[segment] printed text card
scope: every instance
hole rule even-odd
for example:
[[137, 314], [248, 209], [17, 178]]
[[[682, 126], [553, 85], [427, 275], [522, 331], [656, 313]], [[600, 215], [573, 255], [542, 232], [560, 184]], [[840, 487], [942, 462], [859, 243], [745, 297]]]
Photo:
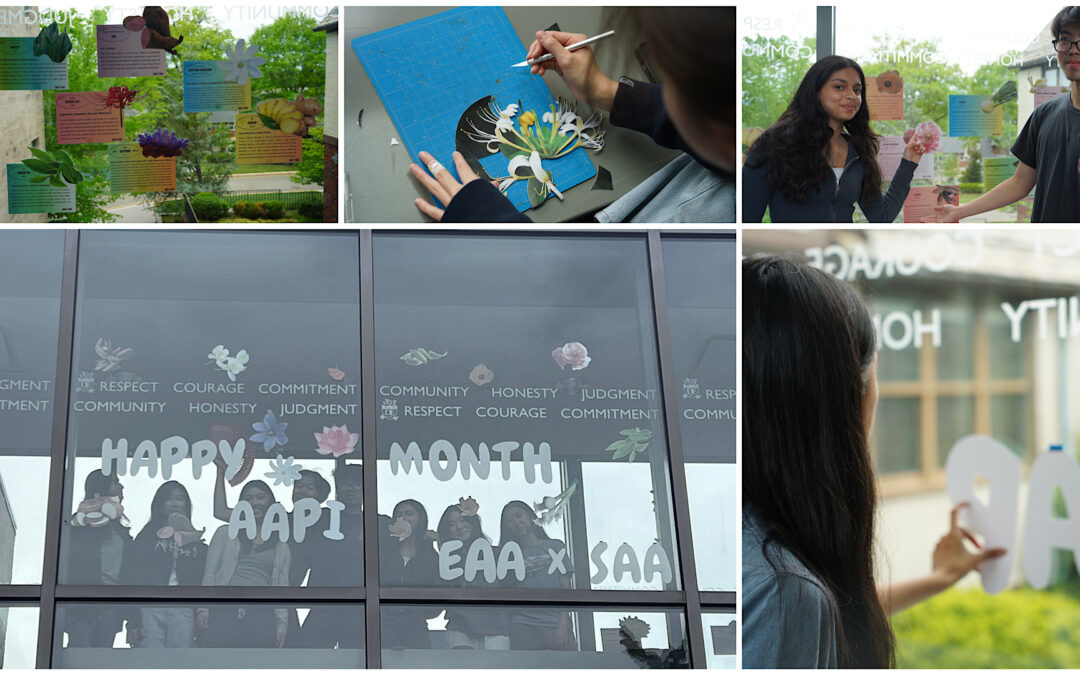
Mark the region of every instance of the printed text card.
[[903, 206], [904, 223], [920, 223], [927, 219], [935, 217], [934, 208], [948, 204], [957, 205], [958, 201], [959, 189], [955, 186], [911, 187]]
[[875, 77], [866, 77], [865, 103], [868, 107], [871, 120], [904, 120], [904, 106], [902, 90], [903, 81], [896, 72], [892, 71]]
[[75, 185], [61, 188], [54, 187], [47, 181], [38, 183], [32, 182], [30, 179], [41, 175], [22, 164], [7, 164], [8, 214], [25, 214], [59, 212], [72, 213], [76, 210]]
[[953, 137], [977, 137], [1001, 135], [1003, 130], [1002, 106], [984, 106], [984, 103], [990, 100], [989, 96], [975, 95], [949, 95], [949, 125], [948, 136]]
[[122, 25], [96, 25], [98, 61], [98, 74], [99, 78], [118, 77], [163, 76], [166, 72], [166, 52], [162, 49], [144, 48], [142, 44], [142, 31], [129, 31]]
[[184, 61], [183, 66], [184, 113], [247, 110], [251, 108], [251, 80], [242, 85], [224, 79], [227, 72], [218, 65], [218, 61], [206, 60], [202, 61]]
[[53, 62], [48, 55], [34, 56], [33, 51], [34, 38], [0, 38], [0, 90], [66, 90], [68, 86], [68, 64], [66, 59], [60, 63]]
[[262, 123], [258, 115], [254, 113], [236, 115], [236, 161], [237, 165], [273, 163], [296, 163], [301, 160], [302, 146], [302, 139], [298, 136], [267, 128]]
[[109, 151], [109, 172], [111, 193], [136, 193], [156, 191], [174, 191], [176, 187], [176, 157], [164, 158], [143, 157], [141, 146], [135, 142], [110, 144]]
[[[878, 160], [883, 180], [891, 180], [900, 164], [906, 144], [901, 136], [887, 136], [881, 138], [878, 156]], [[933, 179], [934, 153], [926, 153], [922, 157], [913, 174], [913, 179]]]
[[58, 143], [63, 144], [94, 143], [107, 143], [124, 141], [124, 129], [121, 123], [121, 112], [119, 108], [105, 106], [106, 93], [101, 92], [56, 93], [56, 122]]

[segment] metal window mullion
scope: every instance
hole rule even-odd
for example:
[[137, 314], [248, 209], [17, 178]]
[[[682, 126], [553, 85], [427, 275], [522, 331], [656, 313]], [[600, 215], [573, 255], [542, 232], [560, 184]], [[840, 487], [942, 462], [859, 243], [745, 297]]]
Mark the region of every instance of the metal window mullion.
[[63, 502], [65, 478], [71, 370], [73, 355], [77, 271], [80, 234], [79, 230], [67, 230], [65, 234], [58, 330], [56, 375], [54, 380], [53, 419], [50, 447], [50, 472], [40, 599], [36, 667], [40, 669], [52, 667], [52, 647], [56, 609], [56, 589], [60, 563], [60, 539], [63, 528]]
[[364, 528], [365, 634], [365, 656], [367, 669], [381, 668], [381, 636], [380, 579], [378, 523], [376, 409], [374, 403], [376, 399], [374, 321], [373, 232], [369, 229], [360, 231], [360, 280], [361, 370], [362, 436]]
[[118, 600], [131, 602], [148, 601], [167, 603], [194, 601], [290, 602], [303, 606], [307, 603], [316, 603], [336, 600], [342, 602], [362, 602], [365, 598], [365, 589], [353, 587], [304, 587], [282, 586], [255, 587], [247, 586], [144, 586], [62, 585], [56, 587], [56, 597], [62, 601], [68, 600], [108, 602]]

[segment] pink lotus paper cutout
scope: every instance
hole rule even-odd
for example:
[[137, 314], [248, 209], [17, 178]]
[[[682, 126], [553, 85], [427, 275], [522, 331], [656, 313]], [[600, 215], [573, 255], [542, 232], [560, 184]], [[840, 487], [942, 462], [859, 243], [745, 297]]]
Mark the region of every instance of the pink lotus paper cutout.
[[344, 455], [353, 453], [359, 440], [359, 434], [349, 432], [347, 425], [323, 427], [323, 432], [314, 434], [318, 446], [316, 450], [320, 455], [332, 455], [336, 458]]
[[562, 370], [568, 365], [575, 371], [585, 369], [591, 361], [586, 347], [581, 342], [568, 342], [563, 347], [552, 350], [552, 357]]

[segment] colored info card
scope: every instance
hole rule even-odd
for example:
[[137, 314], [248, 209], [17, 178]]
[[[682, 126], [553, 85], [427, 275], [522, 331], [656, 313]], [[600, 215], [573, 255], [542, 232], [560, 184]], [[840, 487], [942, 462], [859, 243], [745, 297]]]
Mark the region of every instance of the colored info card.
[[68, 64], [66, 60], [60, 63], [54, 63], [48, 55], [33, 56], [33, 45], [35, 38], [0, 38], [0, 90], [66, 90], [68, 86]]
[[76, 211], [76, 189], [74, 185], [63, 187], [53, 187], [48, 181], [32, 183], [31, 178], [42, 176], [21, 163], [7, 165], [8, 213], [13, 215], [18, 214], [51, 213], [59, 212], [72, 213]]
[[124, 130], [121, 120], [120, 108], [105, 106], [106, 92], [72, 92], [56, 94], [56, 117], [57, 139], [59, 144], [98, 143], [107, 143], [124, 141]]
[[1002, 106], [993, 106], [989, 96], [977, 95], [949, 95], [949, 123], [948, 136], [953, 137], [972, 137], [995, 136], [1002, 135], [1003, 129]]
[[164, 76], [166, 72], [166, 52], [162, 49], [144, 47], [142, 41], [142, 31], [130, 31], [122, 25], [96, 25], [98, 64], [98, 74], [99, 78], [154, 76]]
[[112, 193], [130, 193], [176, 191], [176, 157], [162, 158], [143, 157], [141, 146], [135, 142], [111, 144], [109, 148], [109, 179]]
[[920, 223], [927, 219], [933, 219], [936, 215], [934, 209], [939, 206], [950, 204], [955, 206], [959, 204], [959, 186], [928, 186], [926, 187], [911, 187], [903, 206], [904, 223]]
[[251, 108], [251, 85], [250, 80], [243, 85], [225, 79], [227, 71], [221, 68], [216, 60], [184, 61], [183, 66], [184, 113], [248, 110]]
[[265, 127], [256, 113], [246, 113], [236, 115], [236, 164], [298, 163], [301, 159], [302, 147], [302, 139], [298, 136]]

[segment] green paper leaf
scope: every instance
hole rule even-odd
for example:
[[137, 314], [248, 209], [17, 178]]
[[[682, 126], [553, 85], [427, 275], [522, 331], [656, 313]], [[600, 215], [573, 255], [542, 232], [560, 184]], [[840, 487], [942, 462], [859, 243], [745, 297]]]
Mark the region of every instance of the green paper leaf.
[[512, 158], [517, 155], [524, 154], [521, 150], [510, 145], [504, 143], [500, 143], [500, 152], [508, 158]]
[[52, 186], [62, 188], [67, 187], [67, 184], [56, 175], [49, 176], [49, 181]]
[[49, 176], [43, 175], [37, 175], [29, 178], [29, 182], [34, 183], [42, 183], [49, 179]]
[[527, 186], [528, 195], [531, 207], [535, 208], [545, 201], [546, 194], [546, 190], [541, 182], [534, 177], [528, 179]]
[[46, 162], [51, 163], [56, 160], [49, 153], [38, 148], [28, 147], [29, 151], [36, 157], [41, 160]]
[[256, 113], [265, 127], [275, 130], [280, 130], [278, 123], [271, 117], [265, 115], [261, 113]]
[[621, 448], [613, 455], [612, 460], [616, 460], [624, 458], [630, 456], [633, 451], [633, 444], [627, 443]]
[[605, 448], [605, 452], [615, 452], [627, 442], [624, 440], [620, 440], [614, 442]]
[[56, 173], [57, 170], [54, 164], [37, 159], [25, 159], [21, 162], [29, 168], [39, 173], [48, 175]]
[[84, 175], [80, 172], [76, 170], [74, 172], [75, 177], [75, 181], [74, 181], [76, 184], [84, 181]]
[[69, 154], [62, 150], [57, 150], [57, 159], [63, 164], [71, 168], [74, 168], [74, 164], [72, 159]]
[[76, 173], [73, 168], [66, 165], [61, 166], [61, 172], [64, 178], [67, 182], [72, 184], [76, 182]]

